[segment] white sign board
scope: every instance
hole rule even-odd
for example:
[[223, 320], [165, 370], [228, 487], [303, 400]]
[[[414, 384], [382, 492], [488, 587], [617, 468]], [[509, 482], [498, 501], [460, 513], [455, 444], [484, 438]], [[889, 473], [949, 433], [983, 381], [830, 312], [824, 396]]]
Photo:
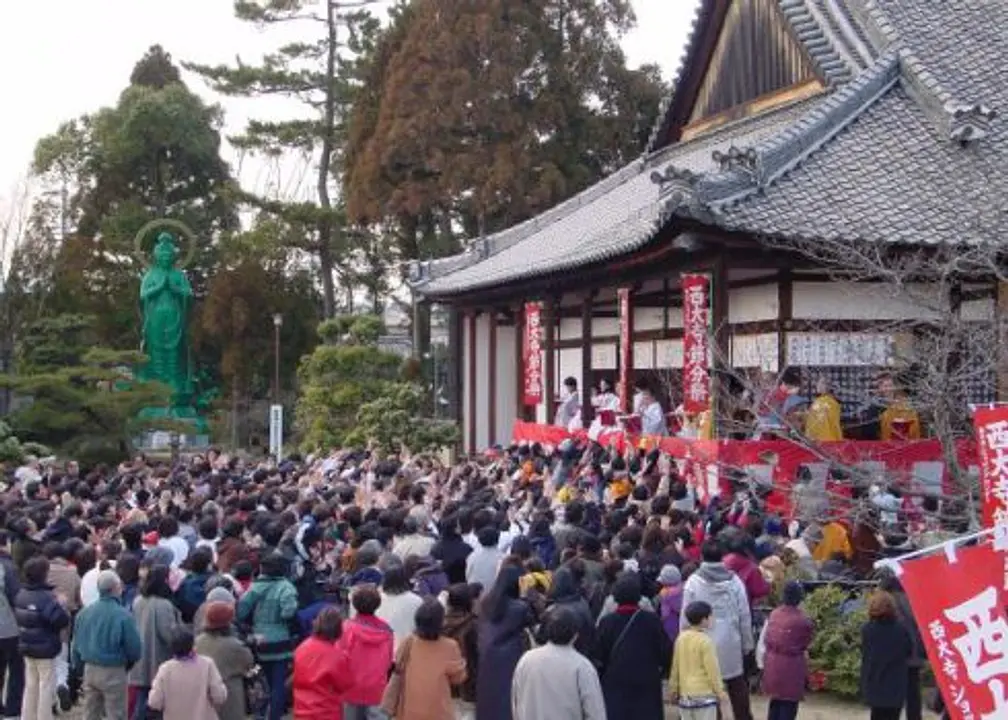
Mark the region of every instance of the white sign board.
[[270, 416], [269, 423], [270, 443], [269, 447], [271, 455], [278, 461], [282, 458], [283, 420], [283, 406], [278, 404], [270, 405]]

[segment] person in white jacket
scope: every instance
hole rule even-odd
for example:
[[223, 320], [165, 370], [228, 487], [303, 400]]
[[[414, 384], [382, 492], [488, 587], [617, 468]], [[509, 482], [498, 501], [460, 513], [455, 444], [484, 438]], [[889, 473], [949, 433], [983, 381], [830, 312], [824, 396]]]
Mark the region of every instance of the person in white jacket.
[[[719, 664], [732, 707], [733, 715], [737, 720], [752, 720], [748, 685], [745, 673], [745, 657], [756, 650], [750, 608], [745, 587], [740, 578], [723, 564], [724, 549], [719, 541], [713, 539], [705, 542], [702, 547], [702, 563], [699, 569], [688, 578], [683, 588], [682, 607], [687, 609], [693, 602], [702, 601], [711, 605], [713, 622], [709, 633], [716, 646]], [[690, 625], [684, 614], [679, 625], [683, 629]]]
[[606, 720], [605, 704], [598, 674], [591, 662], [573, 647], [579, 625], [573, 611], [563, 607], [555, 607], [548, 614], [546, 624], [547, 644], [524, 654], [517, 664], [513, 677], [511, 699], [513, 720]]

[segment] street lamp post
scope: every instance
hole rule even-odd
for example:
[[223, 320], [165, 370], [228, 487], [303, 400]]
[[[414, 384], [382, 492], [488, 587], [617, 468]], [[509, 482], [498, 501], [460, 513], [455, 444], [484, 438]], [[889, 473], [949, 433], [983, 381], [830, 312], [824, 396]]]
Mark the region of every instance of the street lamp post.
[[280, 340], [281, 330], [283, 323], [283, 317], [281, 313], [274, 313], [273, 320], [275, 330], [274, 341], [274, 390], [273, 395], [275, 404], [280, 404]]

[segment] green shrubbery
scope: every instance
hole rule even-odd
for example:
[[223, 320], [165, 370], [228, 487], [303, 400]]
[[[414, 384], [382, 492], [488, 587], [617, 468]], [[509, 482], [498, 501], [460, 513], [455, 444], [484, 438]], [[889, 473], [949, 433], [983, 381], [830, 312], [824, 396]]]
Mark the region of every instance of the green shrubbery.
[[846, 605], [851, 598], [851, 592], [836, 586], [827, 586], [817, 589], [808, 595], [802, 606], [815, 625], [815, 635], [810, 651], [810, 672], [822, 678], [822, 690], [845, 698], [856, 699], [859, 694], [861, 656], [861, 629], [867, 619], [864, 603], [853, 603], [855, 609], [851, 610]]

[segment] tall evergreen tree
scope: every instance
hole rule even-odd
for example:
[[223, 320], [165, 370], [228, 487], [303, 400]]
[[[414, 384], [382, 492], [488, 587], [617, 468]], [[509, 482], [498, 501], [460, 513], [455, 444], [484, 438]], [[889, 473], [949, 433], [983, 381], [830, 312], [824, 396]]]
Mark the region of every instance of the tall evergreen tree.
[[513, 225], [588, 186], [640, 154], [664, 90], [658, 70], [652, 66], [629, 70], [618, 40], [635, 23], [629, 0], [473, 0], [447, 4], [434, 0], [417, 0], [401, 8], [368, 59], [368, 91], [359, 95], [351, 126], [346, 181], [350, 219], [394, 225], [399, 234], [398, 250], [404, 259], [435, 256], [454, 250], [459, 227], [467, 238]]
[[216, 91], [229, 96], [251, 97], [282, 96], [302, 101], [308, 108], [307, 116], [283, 121], [252, 120], [243, 135], [232, 140], [241, 149], [272, 156], [293, 150], [312, 153], [316, 161], [315, 196], [311, 201], [288, 198], [245, 196], [255, 205], [301, 230], [288, 236], [300, 249], [311, 253], [318, 261], [323, 291], [324, 316], [332, 317], [337, 307], [334, 273], [348, 274], [347, 262], [358, 233], [349, 230], [335, 177], [339, 175], [348, 115], [358, 86], [358, 57], [368, 51], [379, 25], [367, 8], [380, 0], [234, 0], [235, 14], [239, 19], [265, 27], [298, 23], [305, 28], [306, 40], [282, 46], [253, 66], [239, 59], [234, 66], [185, 65], [205, 78]]
[[238, 228], [234, 187], [227, 165], [220, 156], [220, 109], [205, 103], [182, 83], [168, 53], [154, 45], [135, 67], [131, 83], [122, 93], [117, 104], [62, 125], [57, 132], [38, 141], [33, 168], [53, 192], [37, 205], [25, 247], [48, 248], [54, 257], [51, 267], [32, 266], [32, 257], [23, 252], [14, 258], [34, 275], [25, 289], [36, 295], [45, 314], [84, 313], [96, 319], [92, 331], [102, 345], [134, 349], [139, 343], [138, 281], [147, 260], [134, 251], [134, 236], [145, 223], [160, 216], [182, 220], [196, 235], [185, 241], [196, 243], [188, 270], [197, 299], [205, 294], [207, 280], [218, 262], [217, 247], [220, 234]]

